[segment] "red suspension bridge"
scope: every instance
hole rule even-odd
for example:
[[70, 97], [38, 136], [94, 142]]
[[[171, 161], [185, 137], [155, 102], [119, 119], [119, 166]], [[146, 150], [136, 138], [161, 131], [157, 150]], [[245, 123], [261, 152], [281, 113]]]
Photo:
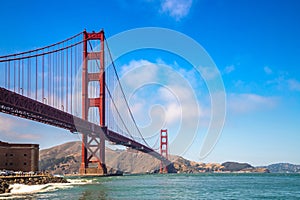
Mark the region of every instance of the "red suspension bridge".
[[0, 72], [3, 76], [0, 80], [0, 111], [4, 113], [66, 129], [74, 133], [82, 133], [82, 156], [80, 174], [106, 174], [105, 155], [105, 140], [149, 154], [162, 161], [161, 170], [162, 172], [169, 163], [167, 156], [167, 143], [166, 132], [163, 131], [164, 137], [161, 141], [161, 154], [155, 151], [155, 147], [151, 147], [145, 139], [139, 129], [128, 104], [106, 39], [103, 31], [89, 33], [84, 31], [63, 41], [38, 49], [4, 56], [0, 56]]

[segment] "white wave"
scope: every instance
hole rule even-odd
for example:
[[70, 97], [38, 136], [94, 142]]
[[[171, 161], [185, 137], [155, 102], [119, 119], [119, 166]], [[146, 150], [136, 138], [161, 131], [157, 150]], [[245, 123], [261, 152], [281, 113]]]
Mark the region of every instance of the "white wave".
[[65, 189], [73, 187], [71, 184], [67, 183], [47, 183], [49, 184], [37, 185], [31, 185], [17, 184], [13, 184], [10, 186], [11, 190], [10, 194], [14, 195], [15, 194], [28, 194], [44, 192], [54, 191], [60, 189]]
[[58, 190], [71, 188], [75, 185], [80, 185], [91, 184], [97, 180], [98, 179], [68, 179], [66, 180], [70, 183], [52, 183], [37, 185], [14, 184], [10, 185], [11, 192], [9, 193], [0, 194], [0, 199], [12, 199], [19, 198], [21, 199], [25, 197], [21, 195], [40, 193], [43, 193], [50, 192]]
[[1, 200], [4, 199], [22, 199], [23, 198], [24, 200], [24, 197], [20, 195], [13, 195], [13, 196], [9, 193], [2, 193], [1, 195], [0, 193], [0, 198]]
[[92, 181], [97, 179], [95, 179], [67, 179], [68, 182], [71, 182], [69, 183], [73, 185], [77, 185], [90, 184], [94, 182]]

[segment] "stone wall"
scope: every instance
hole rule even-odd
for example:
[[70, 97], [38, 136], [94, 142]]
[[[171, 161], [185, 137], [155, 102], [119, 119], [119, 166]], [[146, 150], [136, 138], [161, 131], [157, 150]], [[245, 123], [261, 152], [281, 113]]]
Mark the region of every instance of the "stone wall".
[[14, 144], [2, 142], [0, 140], [0, 170], [3, 169], [17, 171], [23, 171], [27, 172], [32, 171], [38, 171], [39, 151], [39, 145], [37, 144]]

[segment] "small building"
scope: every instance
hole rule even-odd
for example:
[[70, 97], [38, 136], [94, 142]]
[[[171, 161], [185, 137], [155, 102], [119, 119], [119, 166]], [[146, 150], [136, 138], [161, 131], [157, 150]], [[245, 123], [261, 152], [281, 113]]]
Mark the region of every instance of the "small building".
[[22, 171], [26, 172], [33, 171], [38, 171], [39, 161], [39, 145], [37, 144], [18, 144], [8, 143], [0, 141], [0, 170], [3, 169], [17, 171]]

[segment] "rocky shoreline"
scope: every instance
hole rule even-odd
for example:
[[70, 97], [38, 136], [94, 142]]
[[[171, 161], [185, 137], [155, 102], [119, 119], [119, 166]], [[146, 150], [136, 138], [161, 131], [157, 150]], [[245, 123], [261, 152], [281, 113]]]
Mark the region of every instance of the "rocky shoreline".
[[15, 184], [35, 185], [38, 185], [52, 183], [68, 183], [68, 181], [62, 177], [57, 177], [50, 175], [41, 175], [37, 176], [19, 176], [1, 177], [0, 180], [0, 194], [6, 193], [10, 193], [11, 190], [10, 185]]

